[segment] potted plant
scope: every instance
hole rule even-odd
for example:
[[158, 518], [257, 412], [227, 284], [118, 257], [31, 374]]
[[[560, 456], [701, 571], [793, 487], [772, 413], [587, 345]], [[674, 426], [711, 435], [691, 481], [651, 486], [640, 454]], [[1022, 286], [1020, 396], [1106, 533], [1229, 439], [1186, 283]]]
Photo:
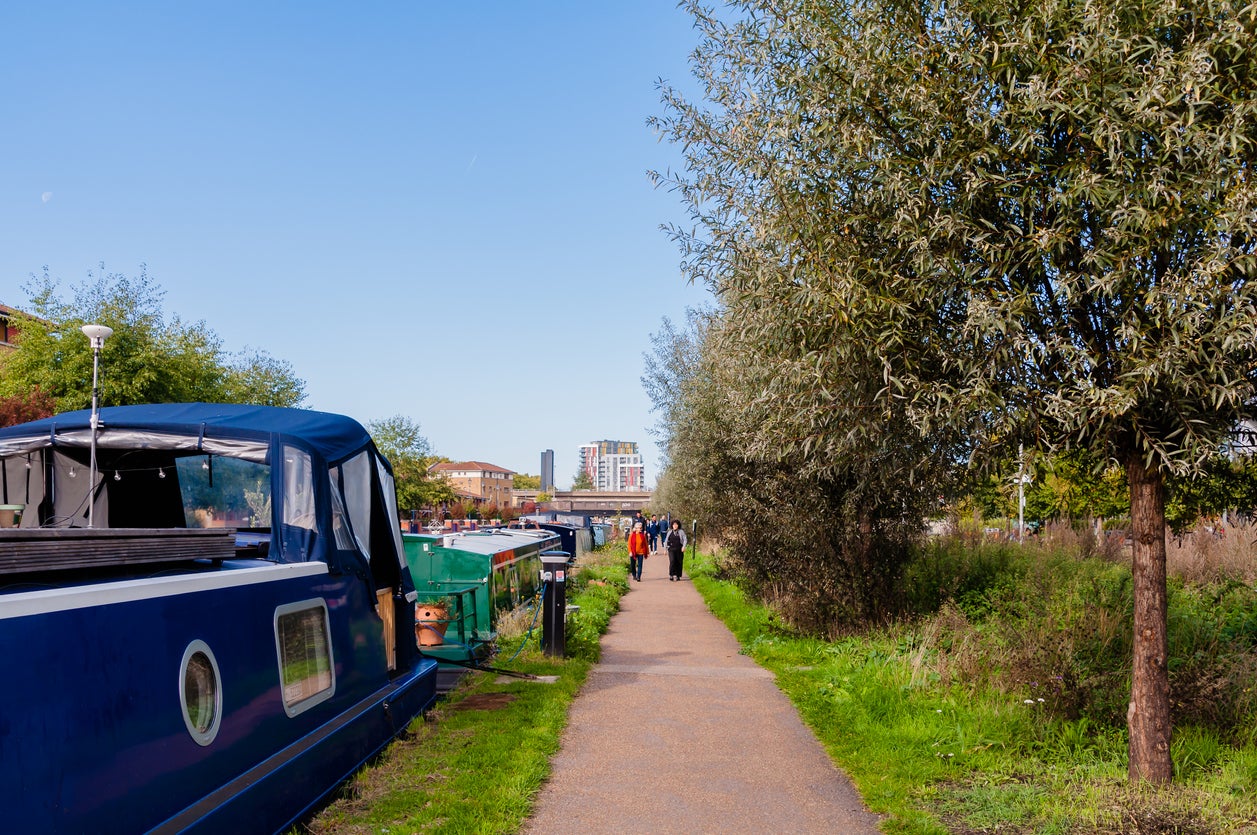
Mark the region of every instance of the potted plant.
[[416, 604], [416, 634], [419, 646], [437, 646], [444, 643], [444, 636], [450, 621], [449, 613], [451, 608], [448, 598], [442, 597], [427, 601], [421, 601]]

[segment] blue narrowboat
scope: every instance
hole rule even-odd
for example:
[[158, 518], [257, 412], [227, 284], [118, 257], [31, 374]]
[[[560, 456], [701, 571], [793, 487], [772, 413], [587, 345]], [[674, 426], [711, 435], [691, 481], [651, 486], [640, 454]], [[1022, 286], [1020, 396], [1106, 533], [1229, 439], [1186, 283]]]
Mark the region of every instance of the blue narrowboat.
[[162, 404], [82, 411], [0, 430], [0, 505], [7, 508], [0, 537], [0, 798], [5, 830], [25, 833], [280, 832], [299, 820], [429, 706], [435, 698], [436, 664], [417, 652], [414, 615], [416, 595], [400, 537], [392, 470], [361, 425], [349, 418], [314, 411], [240, 405]]

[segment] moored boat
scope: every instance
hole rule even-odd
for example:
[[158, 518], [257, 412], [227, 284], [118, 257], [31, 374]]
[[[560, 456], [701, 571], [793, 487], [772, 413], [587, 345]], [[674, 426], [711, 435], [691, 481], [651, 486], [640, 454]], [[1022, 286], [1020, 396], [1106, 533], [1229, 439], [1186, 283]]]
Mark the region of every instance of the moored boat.
[[503, 528], [483, 531], [436, 534], [403, 534], [404, 549], [420, 601], [442, 600], [450, 619], [441, 643], [421, 648], [423, 653], [458, 665], [471, 664], [488, 656], [497, 637], [496, 624], [498, 615], [531, 600], [540, 588], [541, 553], [560, 547], [560, 535], [541, 529], [520, 530]]
[[301, 818], [435, 699], [436, 664], [417, 653], [414, 617], [415, 591], [400, 539], [391, 469], [360, 424], [346, 417], [304, 410], [203, 403], [102, 408], [94, 434], [90, 411], [75, 412], [0, 430], [0, 504], [13, 508], [12, 527], [0, 530], [0, 775], [0, 802], [7, 830], [25, 832], [279, 832]]

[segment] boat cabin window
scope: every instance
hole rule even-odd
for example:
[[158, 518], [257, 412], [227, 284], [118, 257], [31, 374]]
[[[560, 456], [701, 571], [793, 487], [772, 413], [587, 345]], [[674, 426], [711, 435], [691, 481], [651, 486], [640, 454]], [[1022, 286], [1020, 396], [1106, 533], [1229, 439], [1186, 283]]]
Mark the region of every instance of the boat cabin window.
[[317, 598], [276, 608], [275, 631], [280, 680], [285, 711], [290, 716], [295, 716], [332, 696], [335, 689], [334, 669], [327, 608], [324, 599]]
[[331, 480], [333, 497], [333, 524], [337, 539], [337, 547], [346, 550], [359, 549], [370, 561], [371, 537], [371, 465], [368, 453], [363, 452], [330, 469], [329, 474]]
[[204, 641], [198, 639], [191, 642], [185, 650], [180, 667], [180, 690], [183, 716], [188, 732], [200, 746], [209, 746], [216, 736], [221, 722], [222, 712], [222, 696], [219, 670], [214, 654]]
[[283, 523], [312, 531], [316, 529], [316, 506], [313, 485], [313, 477], [311, 459], [308, 453], [291, 446], [283, 445], [284, 486]]
[[191, 528], [221, 527], [268, 528], [271, 523], [270, 469], [268, 465], [228, 457], [199, 455], [177, 459], [175, 468], [182, 495], [185, 526]]

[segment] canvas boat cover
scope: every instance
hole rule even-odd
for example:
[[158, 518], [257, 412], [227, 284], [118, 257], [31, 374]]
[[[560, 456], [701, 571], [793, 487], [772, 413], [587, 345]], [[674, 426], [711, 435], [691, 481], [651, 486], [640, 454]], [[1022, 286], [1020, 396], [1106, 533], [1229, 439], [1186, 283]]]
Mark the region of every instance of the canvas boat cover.
[[[128, 455], [127, 462], [146, 460], [162, 479], [148, 481], [150, 495], [139, 492], [132, 478], [125, 493], [98, 475], [91, 504], [100, 519], [134, 518], [139, 511], [122, 509], [119, 494], [130, 504], [151, 509], [170, 505], [159, 492], [172, 488], [163, 471], [176, 459], [188, 455], [221, 456], [271, 465], [270, 558], [282, 562], [318, 560], [366, 575], [380, 575], [380, 561], [389, 559], [403, 570], [402, 587], [412, 589], [402, 550], [392, 469], [359, 422], [345, 416], [303, 409], [233, 404], [183, 403], [108, 407], [100, 408], [96, 444], [101, 461]], [[26, 505], [21, 527], [86, 527], [87, 479], [74, 479], [74, 467], [86, 463], [92, 435], [90, 410], [80, 410], [0, 429], [0, 502]], [[147, 522], [146, 526], [184, 526], [183, 520], [171, 518], [167, 524]], [[45, 473], [44, 479], [30, 477], [32, 471]]]

